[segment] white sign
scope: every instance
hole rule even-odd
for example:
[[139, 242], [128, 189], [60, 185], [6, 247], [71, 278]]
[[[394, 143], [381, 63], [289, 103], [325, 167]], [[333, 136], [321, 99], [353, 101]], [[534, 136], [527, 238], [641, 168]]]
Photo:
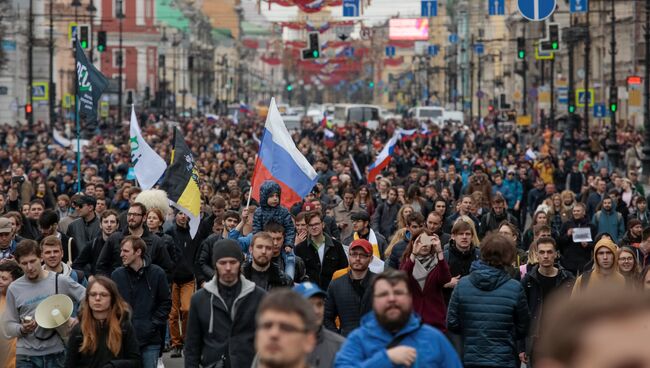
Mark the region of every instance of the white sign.
[[578, 243], [587, 242], [591, 242], [592, 240], [591, 233], [591, 229], [588, 227], [584, 228], [573, 228], [572, 234], [572, 238], [573, 242]]

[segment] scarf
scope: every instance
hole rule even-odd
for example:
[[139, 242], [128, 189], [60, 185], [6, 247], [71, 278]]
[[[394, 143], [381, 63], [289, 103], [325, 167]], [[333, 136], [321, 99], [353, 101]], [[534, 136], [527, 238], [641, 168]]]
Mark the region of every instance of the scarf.
[[[371, 229], [369, 229], [368, 240], [371, 243], [373, 251], [373, 258], [369, 267], [370, 271], [374, 273], [379, 273], [383, 272], [384, 268], [384, 263], [381, 259], [377, 238], [374, 231]], [[357, 232], [353, 232], [353, 239], [355, 240], [361, 238]], [[347, 247], [346, 252], [347, 254]]]
[[438, 263], [438, 259], [437, 255], [430, 255], [426, 256], [416, 256], [413, 269], [412, 274], [414, 278], [418, 283], [421, 289], [424, 290], [426, 280], [430, 272], [436, 267]]

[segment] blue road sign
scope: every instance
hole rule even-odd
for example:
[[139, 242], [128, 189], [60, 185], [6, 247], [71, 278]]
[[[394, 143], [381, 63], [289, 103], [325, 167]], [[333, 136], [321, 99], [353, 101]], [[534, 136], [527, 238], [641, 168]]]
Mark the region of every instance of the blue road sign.
[[484, 52], [484, 44], [482, 43], [478, 43], [474, 44], [474, 50], [478, 55], [482, 55]]
[[424, 17], [434, 17], [438, 15], [438, 0], [421, 0], [421, 16]]
[[594, 105], [593, 115], [597, 118], [601, 118], [606, 117], [607, 112], [605, 104], [601, 103], [599, 103]]
[[385, 55], [389, 57], [391, 57], [395, 56], [395, 46], [386, 46], [385, 49]]
[[343, 17], [357, 17], [360, 15], [359, 10], [360, 10], [359, 1], [361, 0], [343, 0]]
[[556, 7], [556, 0], [518, 0], [518, 7], [519, 11], [523, 17], [529, 20], [534, 21], [540, 21], [544, 20], [550, 16], [554, 11]]
[[433, 56], [437, 56], [439, 52], [439, 46], [437, 45], [429, 45], [427, 49], [428, 55]]
[[570, 0], [570, 13], [583, 13], [588, 12], [589, 6], [589, 0]]
[[493, 16], [494, 15], [505, 15], [505, 0], [488, 0], [489, 15]]
[[456, 44], [458, 41], [458, 34], [453, 33], [449, 35], [449, 39], [448, 39], [451, 44]]
[[346, 57], [353, 57], [354, 55], [354, 51], [355, 51], [354, 47], [346, 47], [344, 53]]
[[563, 104], [568, 104], [569, 99], [568, 98], [568, 87], [559, 87], [555, 90], [557, 91], [558, 99], [558, 103]]

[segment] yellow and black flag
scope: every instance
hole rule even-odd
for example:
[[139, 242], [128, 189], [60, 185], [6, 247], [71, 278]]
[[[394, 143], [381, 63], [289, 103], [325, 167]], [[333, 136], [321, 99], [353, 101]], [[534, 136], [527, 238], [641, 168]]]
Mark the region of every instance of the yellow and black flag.
[[198, 171], [192, 156], [191, 151], [185, 142], [183, 136], [175, 126], [174, 130], [173, 145], [170, 163], [167, 169], [160, 187], [167, 192], [168, 197], [174, 207], [186, 214], [189, 218], [190, 233], [192, 238], [196, 235], [200, 221], [200, 216], [201, 196], [199, 188], [199, 182]]

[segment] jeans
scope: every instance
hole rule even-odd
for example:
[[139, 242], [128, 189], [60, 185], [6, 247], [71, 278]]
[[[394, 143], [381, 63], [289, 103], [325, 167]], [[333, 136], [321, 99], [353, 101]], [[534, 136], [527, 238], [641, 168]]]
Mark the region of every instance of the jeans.
[[16, 368], [63, 368], [65, 360], [65, 353], [63, 352], [46, 355], [38, 356], [20, 355], [16, 355]]
[[285, 272], [286, 276], [290, 278], [292, 280], [294, 279], [295, 271], [295, 254], [293, 251], [286, 253], [283, 252], [285, 256]]
[[142, 368], [157, 368], [157, 363], [159, 356], [160, 349], [160, 345], [148, 345], [140, 348], [142, 357], [142, 364], [143, 362]]

